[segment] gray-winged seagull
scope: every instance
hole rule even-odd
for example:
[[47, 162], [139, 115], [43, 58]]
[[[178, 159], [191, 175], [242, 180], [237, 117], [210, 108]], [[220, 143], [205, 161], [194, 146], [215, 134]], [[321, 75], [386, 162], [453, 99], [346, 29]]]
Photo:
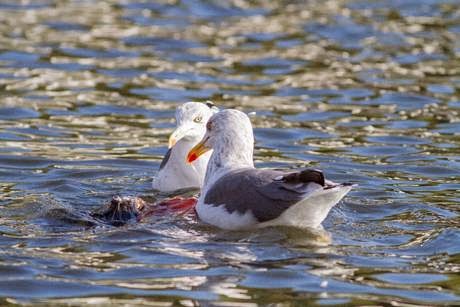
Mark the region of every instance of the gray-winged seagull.
[[352, 188], [352, 184], [346, 183], [340, 184], [325, 180], [322, 171], [311, 169], [287, 171], [256, 169], [253, 162], [253, 151], [254, 143], [253, 130], [249, 119], [247, 115], [237, 110], [230, 109], [221, 111], [213, 115], [206, 124], [207, 130], [202, 140], [188, 153], [187, 160], [190, 164], [204, 154], [213, 149], [211, 157], [208, 163], [204, 184], [196, 207], [196, 211], [200, 219], [206, 223], [225, 229], [234, 230], [279, 225], [285, 225], [299, 227], [319, 227], [332, 207], [340, 201]]
[[169, 149], [162, 160], [158, 174], [153, 179], [152, 185], [153, 189], [163, 192], [169, 192], [186, 188], [199, 188], [202, 186], [210, 153], [203, 156], [203, 158], [195, 162], [191, 165], [186, 165], [185, 161], [187, 154], [192, 147], [199, 142], [205, 133], [207, 120], [215, 113], [218, 112], [218, 108], [210, 102], [205, 103], [193, 102], [187, 102], [177, 108], [175, 113], [176, 123], [176, 128], [169, 138]]

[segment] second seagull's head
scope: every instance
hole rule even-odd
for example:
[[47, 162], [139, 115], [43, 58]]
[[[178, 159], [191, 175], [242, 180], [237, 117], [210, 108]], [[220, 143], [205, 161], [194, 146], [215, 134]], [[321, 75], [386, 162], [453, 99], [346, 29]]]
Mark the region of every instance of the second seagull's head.
[[198, 102], [187, 102], [177, 108], [175, 116], [176, 118], [176, 128], [169, 138], [169, 148], [172, 148], [176, 143], [182, 139], [192, 142], [197, 142], [202, 138], [206, 131], [206, 123], [212, 115], [219, 111], [217, 107], [211, 102], [202, 103]]

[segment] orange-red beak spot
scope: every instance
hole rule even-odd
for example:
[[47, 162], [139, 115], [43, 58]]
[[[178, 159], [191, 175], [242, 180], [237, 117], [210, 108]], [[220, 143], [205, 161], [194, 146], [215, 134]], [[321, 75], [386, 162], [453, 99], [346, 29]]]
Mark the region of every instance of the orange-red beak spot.
[[205, 145], [205, 144], [207, 140], [208, 139], [203, 140], [192, 148], [189, 152], [186, 159], [186, 162], [191, 163], [196, 160], [202, 155], [210, 150], [210, 148]]
[[192, 163], [194, 161], [198, 158], [198, 155], [194, 153], [189, 153], [187, 157], [187, 161], [188, 163]]

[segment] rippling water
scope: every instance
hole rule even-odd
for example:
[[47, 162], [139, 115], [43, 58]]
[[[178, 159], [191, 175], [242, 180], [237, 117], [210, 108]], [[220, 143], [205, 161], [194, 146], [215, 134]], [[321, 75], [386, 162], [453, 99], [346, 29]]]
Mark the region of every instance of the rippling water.
[[[460, 232], [459, 228], [460, 148], [460, 6], [457, 0], [325, 1], [169, 1], [147, 2], [132, 0], [106, 1], [64, 0], [16, 1], [0, 2], [0, 187], [2, 192], [0, 222], [0, 303], [73, 304], [109, 304], [210, 305], [235, 306], [277, 303], [289, 305], [348, 305], [460, 304]], [[168, 133], [172, 132], [174, 107], [188, 100], [211, 100], [220, 106], [258, 112], [253, 121], [256, 139], [256, 160], [258, 167], [284, 167], [309, 166], [320, 168], [334, 181], [350, 181], [359, 184], [331, 213], [324, 224], [325, 232], [312, 233], [294, 229], [275, 228], [257, 232], [224, 232], [200, 224], [189, 217], [162, 217], [115, 227], [92, 220], [88, 213], [106, 203], [114, 194], [151, 196], [150, 182], [166, 149]]]

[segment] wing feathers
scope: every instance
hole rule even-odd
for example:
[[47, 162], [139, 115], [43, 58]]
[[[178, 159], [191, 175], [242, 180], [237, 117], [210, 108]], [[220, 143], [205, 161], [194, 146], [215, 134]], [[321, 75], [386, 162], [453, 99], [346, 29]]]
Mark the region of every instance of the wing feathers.
[[290, 173], [282, 177], [282, 181], [286, 183], [292, 184], [307, 183], [313, 182], [323, 186], [325, 185], [325, 179], [323, 174], [321, 171], [313, 169], [306, 169], [301, 171], [297, 172]]
[[244, 169], [225, 175], [215, 182], [214, 184], [207, 192], [204, 200], [206, 204], [217, 206], [221, 205], [225, 205], [226, 210], [230, 213], [236, 211], [242, 214], [249, 210], [260, 222], [270, 220], [276, 218], [291, 206], [299, 202], [313, 189], [318, 189], [324, 187], [324, 177], [321, 171], [309, 169], [299, 171], [286, 174], [285, 172], [269, 170]]

